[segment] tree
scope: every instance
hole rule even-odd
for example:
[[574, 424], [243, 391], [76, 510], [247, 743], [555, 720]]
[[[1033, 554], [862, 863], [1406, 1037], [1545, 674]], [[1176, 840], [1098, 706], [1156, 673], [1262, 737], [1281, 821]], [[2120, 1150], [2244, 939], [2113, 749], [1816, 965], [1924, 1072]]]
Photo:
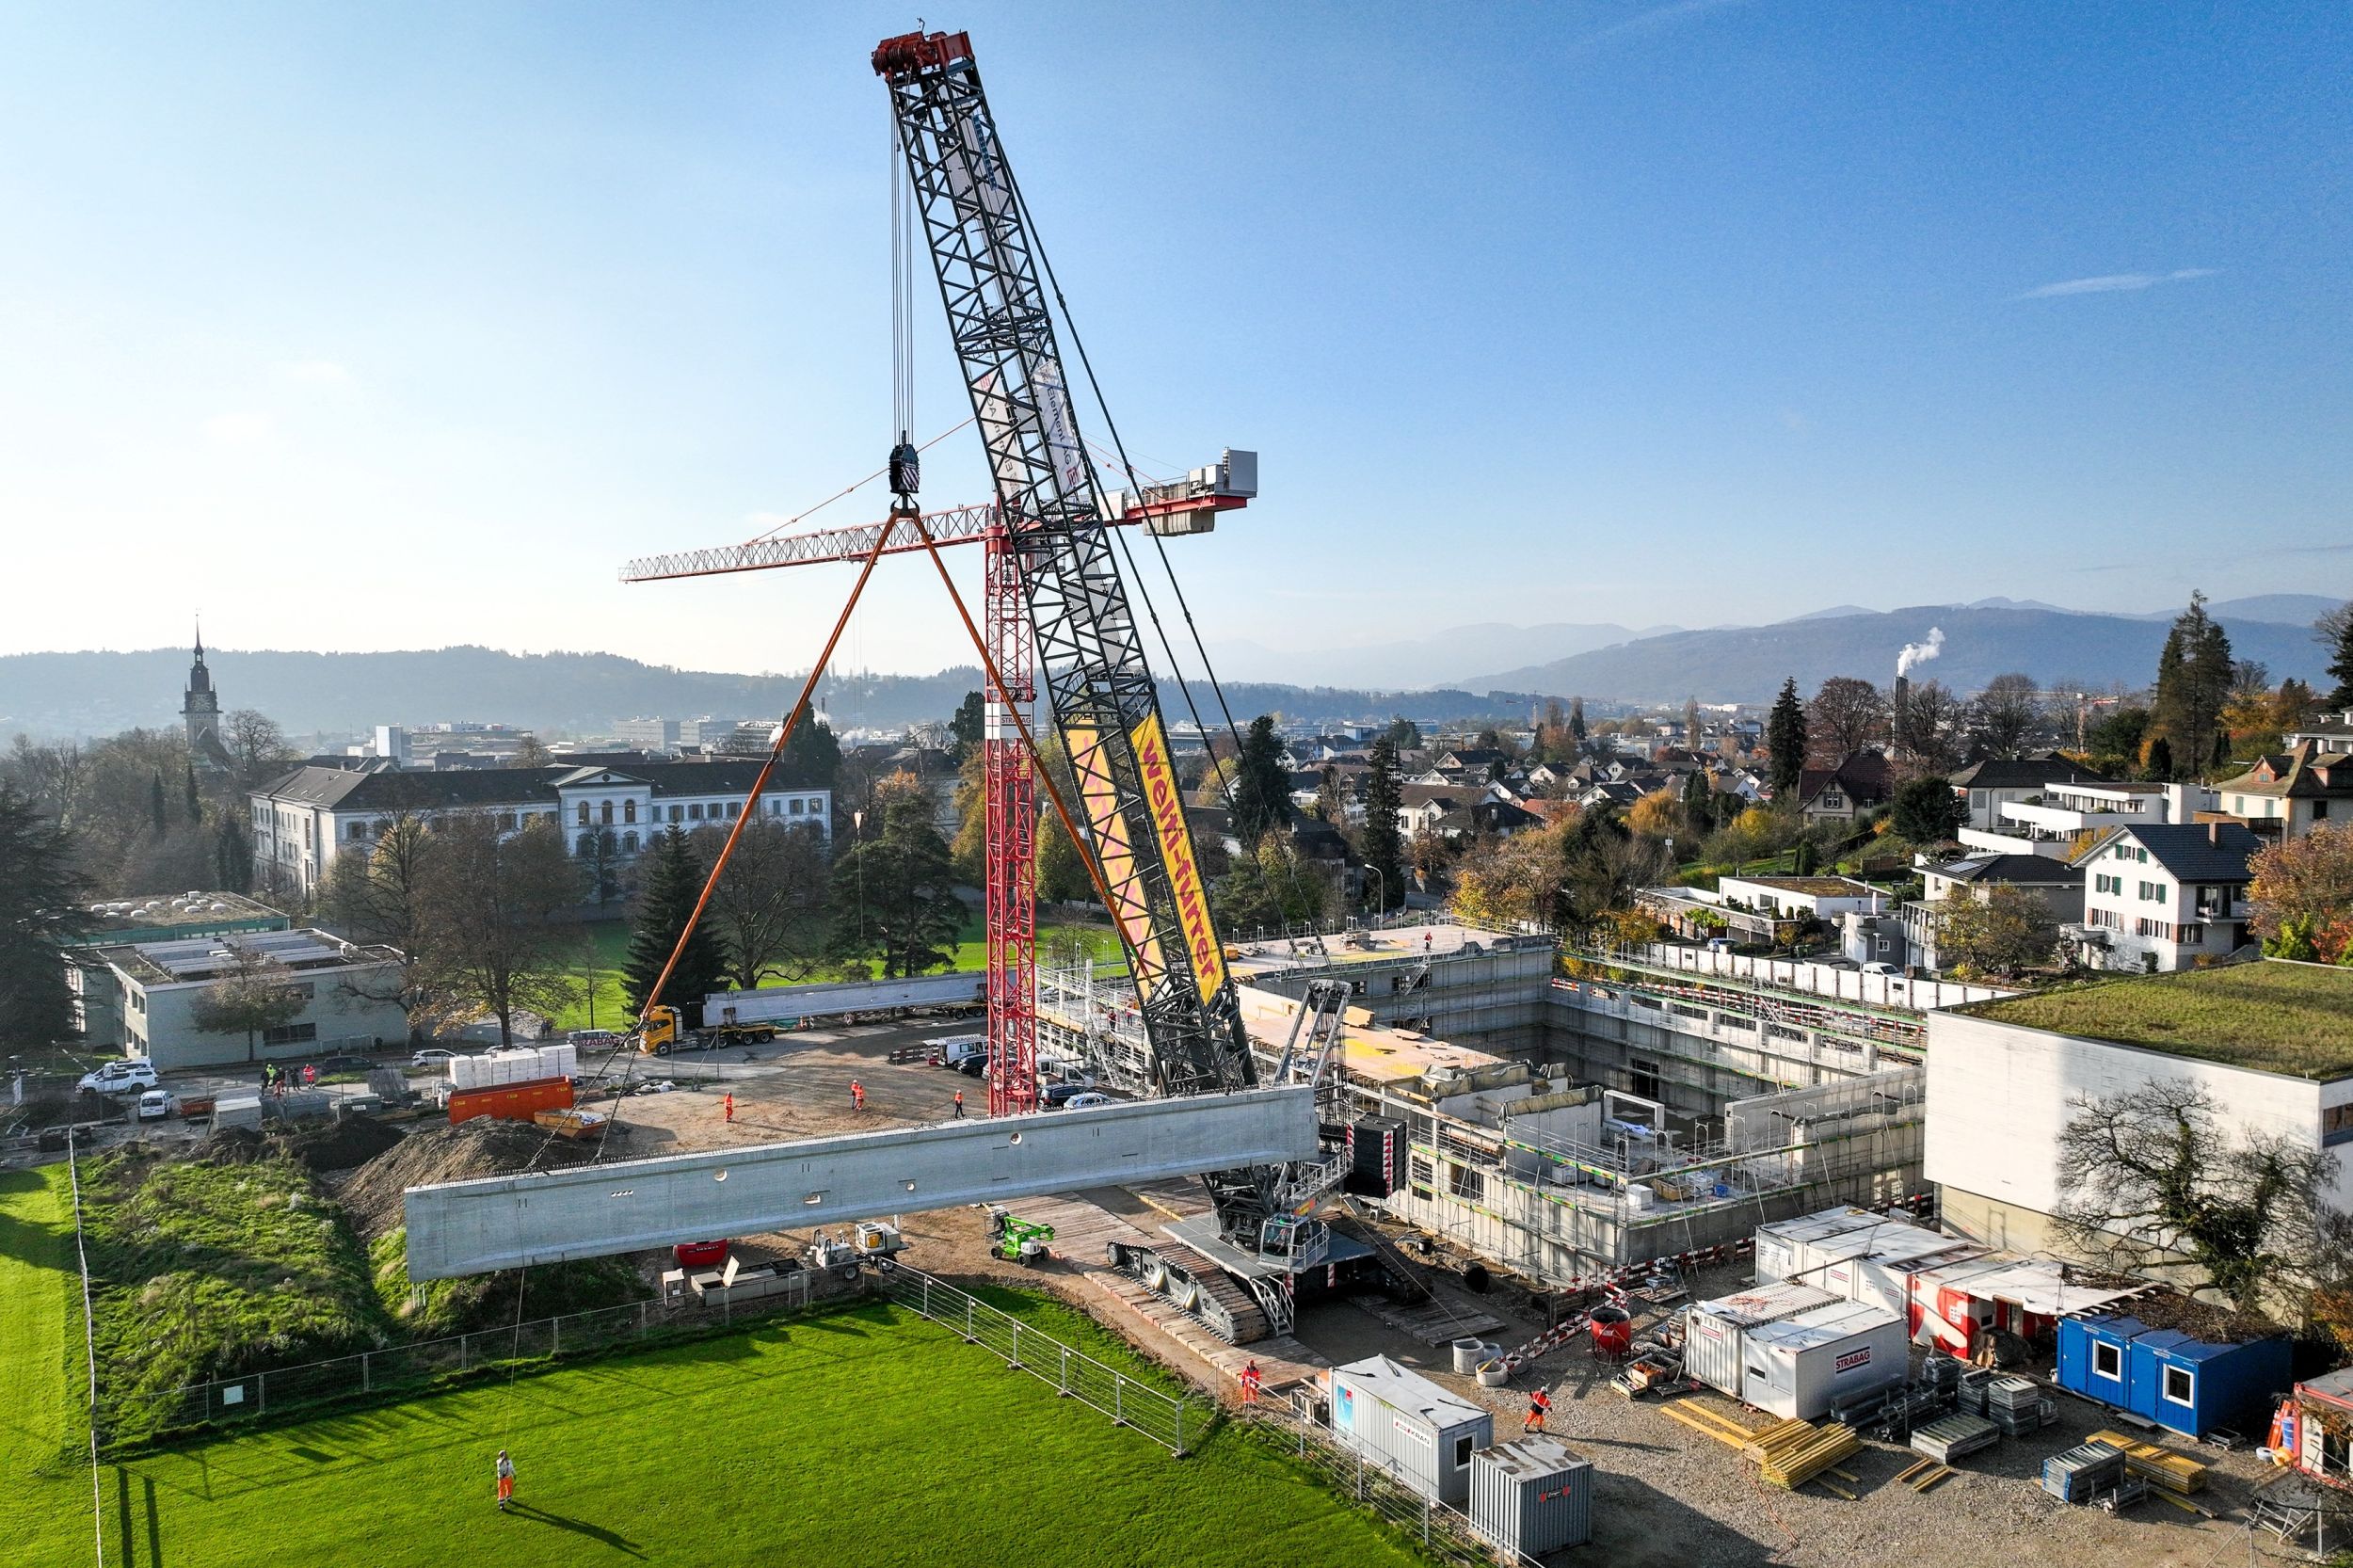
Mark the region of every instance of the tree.
[[2234, 692], [2222, 711], [2221, 722], [2235, 755], [2252, 757], [2277, 749], [2285, 732], [2306, 727], [2319, 711], [2319, 699], [2307, 684], [2294, 678], [2282, 680], [2276, 691]]
[[1950, 967], [1962, 966], [1974, 973], [2015, 976], [2025, 969], [2050, 962], [2057, 946], [2059, 923], [2041, 895], [2014, 886], [1998, 885], [1989, 888], [1982, 899], [1959, 888], [1949, 892], [1934, 905], [1939, 956]]
[[520, 832], [503, 835], [488, 812], [463, 812], [441, 819], [434, 824], [431, 853], [424, 857], [416, 890], [416, 928], [424, 960], [423, 983], [427, 989], [498, 1020], [502, 1046], [512, 1044], [515, 1014], [526, 1010], [551, 1016], [576, 997], [579, 933], [558, 919], [579, 904], [584, 893], [582, 870], [567, 853], [561, 829], [535, 815]]
[[1671, 870], [1663, 847], [1656, 841], [1637, 838], [1612, 810], [1583, 811], [1564, 829], [1561, 848], [1561, 904], [1563, 915], [1571, 921], [1593, 922], [1607, 914], [1626, 907], [1635, 889], [1655, 883]]
[[1403, 840], [1399, 816], [1401, 806], [1401, 792], [1398, 776], [1397, 748], [1385, 734], [1371, 746], [1364, 785], [1365, 821], [1358, 847], [1366, 866], [1375, 872], [1376, 913], [1402, 905], [1406, 892]]
[[1399, 750], [1418, 749], [1423, 745], [1424, 738], [1418, 725], [1406, 718], [1397, 715], [1388, 725], [1384, 735], [1393, 748]]
[[168, 832], [169, 826], [162, 775], [159, 770], [152, 776], [151, 790], [150, 819], [152, 832], [159, 837]]
[[1282, 760], [1282, 745], [1274, 731], [1273, 719], [1263, 715], [1254, 720], [1242, 740], [1231, 778], [1232, 826], [1237, 840], [1245, 844], [1255, 844], [1269, 832], [1288, 827], [1293, 810], [1289, 799], [1289, 775]]
[[[815, 825], [806, 823], [791, 824], [763, 817], [746, 824], [712, 895], [705, 921], [722, 943], [728, 978], [737, 989], [755, 989], [771, 972], [795, 983], [814, 974], [824, 953], [831, 871], [828, 841]], [[693, 835], [696, 848], [707, 861], [714, 861], [725, 839], [725, 828], [707, 825]]]
[[1319, 920], [1324, 912], [1326, 888], [1321, 877], [1300, 864], [1297, 850], [1285, 834], [1270, 830], [1257, 842], [1253, 853], [1239, 856], [1231, 870], [1211, 888], [1212, 905], [1220, 929], [1232, 935]]
[[1700, 744], [1700, 723], [1699, 707], [1694, 696], [1688, 696], [1683, 710], [1684, 745], [1687, 749], [1696, 752]]
[[9, 1039], [37, 1044], [61, 1043], [74, 1034], [73, 1000], [68, 984], [63, 948], [86, 936], [88, 927], [83, 910], [88, 888], [75, 867], [75, 849], [70, 832], [52, 815], [41, 810], [11, 781], [0, 779], [0, 1016]]
[[1887, 700], [1869, 680], [1849, 677], [1826, 678], [1807, 708], [1807, 729], [1816, 763], [1833, 768], [1885, 734]]
[[534, 734], [526, 733], [522, 737], [516, 750], [508, 759], [505, 764], [508, 768], [519, 770], [543, 769], [553, 764], [553, 753]]
[[1697, 768], [1687, 777], [1682, 799], [1685, 819], [1689, 831], [1695, 835], [1705, 835], [1713, 829], [1718, 802], [1718, 796], [1709, 773], [1704, 768]]
[[791, 734], [778, 760], [774, 784], [781, 789], [829, 790], [837, 791], [843, 762], [840, 744], [831, 727], [820, 719], [806, 714]]
[[1681, 797], [1671, 786], [1663, 786], [1640, 797], [1628, 811], [1626, 824], [1637, 835], [1653, 840], [1689, 839], [1689, 827], [1685, 816]]
[[1975, 748], [1983, 755], [2006, 760], [2018, 758], [2042, 718], [2040, 693], [2032, 678], [2021, 673], [2007, 673], [1995, 676], [1971, 705], [1968, 727]]
[[984, 737], [984, 704], [983, 693], [976, 690], [967, 692], [948, 723], [959, 760], [980, 745]]
[[2086, 748], [2092, 767], [2117, 775], [2141, 761], [2143, 746], [2151, 717], [2149, 711], [2139, 705], [2121, 704], [2086, 730]]
[[230, 966], [227, 971], [198, 994], [189, 1004], [189, 1020], [200, 1032], [221, 1034], [246, 1034], [248, 1063], [256, 1059], [256, 1036], [291, 1024], [311, 1003], [287, 967], [228, 937], [223, 939]]
[[2130, 1272], [2168, 1265], [2194, 1273], [2191, 1295], [2217, 1295], [2242, 1312], [2260, 1313], [2273, 1297], [2308, 1286], [2321, 1251], [2318, 1217], [2335, 1173], [2336, 1158], [2281, 1134], [2247, 1127], [2226, 1127], [2209, 1092], [2186, 1080], [2161, 1080], [2103, 1097], [2079, 1096], [2058, 1140], [2057, 1221], [2060, 1233], [2083, 1255], [2108, 1259]]
[[1928, 776], [1908, 781], [1897, 787], [1892, 799], [1892, 831], [1913, 844], [1927, 845], [1954, 840], [1969, 819], [1966, 802], [1945, 777]]
[[2159, 656], [2152, 729], [2169, 743], [2167, 776], [2195, 776], [2212, 762], [2222, 729], [2221, 715], [2232, 688], [2234, 665], [2230, 642], [2221, 626], [2207, 615], [2203, 594], [2193, 592], [2188, 609], [2173, 622]]
[[2252, 926], [2271, 955], [2322, 963], [2353, 964], [2353, 824], [2323, 824], [2302, 838], [2287, 839], [2260, 850], [2249, 859]]
[[389, 945], [403, 956], [389, 981], [370, 980], [360, 995], [397, 1006], [408, 1019], [412, 1042], [423, 1038], [423, 1021], [437, 1001], [428, 983], [430, 968], [424, 949], [420, 906], [425, 862], [435, 845], [426, 819], [415, 811], [397, 808], [388, 819], [366, 856], [345, 852], [333, 860], [321, 895], [321, 917], [342, 934], [360, 940]]
[[933, 824], [930, 802], [919, 790], [890, 789], [879, 797], [883, 821], [879, 833], [836, 861], [831, 900], [836, 915], [829, 952], [842, 961], [880, 956], [884, 979], [916, 975], [948, 966], [966, 915], [953, 890], [954, 877], [951, 852]]
[[1582, 697], [1572, 696], [1568, 720], [1569, 734], [1580, 745], [1589, 736]]
[[2144, 772], [2149, 778], [2159, 780], [2169, 780], [2175, 776], [2175, 763], [2172, 748], [2169, 738], [2161, 733], [2155, 735], [2146, 743], [2142, 757]]
[[223, 718], [217, 734], [230, 754], [240, 789], [252, 789], [293, 764], [299, 758], [277, 722], [255, 709], [235, 710]]
[[1505, 839], [1486, 839], [1472, 844], [1454, 870], [1449, 907], [1460, 919], [1470, 923], [1508, 929], [1519, 924], [1556, 924], [1563, 919], [1558, 899], [1564, 876], [1564, 849], [1570, 829], [1567, 824], [1519, 833]]
[[1924, 773], [1946, 772], [1959, 762], [1966, 710], [1960, 698], [1940, 681], [1932, 679], [1910, 684], [1901, 712], [1897, 717], [1897, 727], [1909, 760]]
[[183, 798], [183, 813], [186, 824], [194, 827], [201, 823], [203, 814], [202, 799], [193, 764], [189, 762], [184, 769]]
[[221, 815], [215, 840], [214, 859], [215, 871], [214, 885], [224, 891], [245, 894], [251, 892], [253, 877], [251, 844], [236, 816], [226, 812]]
[[2330, 656], [2326, 674], [2337, 683], [2323, 700], [2328, 708], [2340, 711], [2353, 709], [2353, 600], [2323, 615], [2314, 624], [2314, 635]]
[[1804, 711], [1797, 694], [1796, 682], [1793, 678], [1786, 680], [1768, 717], [1767, 741], [1770, 761], [1769, 783], [1775, 799], [1792, 798], [1801, 779], [1807, 754], [1807, 726]]
[[[623, 993], [633, 1014], [641, 1017], [657, 1002], [676, 1007], [688, 1027], [701, 1027], [703, 998], [726, 987], [728, 953], [708, 920], [693, 923], [708, 870], [682, 830], [674, 824], [654, 840], [640, 890], [632, 912], [630, 942], [622, 968]], [[681, 950], [679, 944], [680, 933], [688, 933]], [[669, 968], [674, 951], [678, 953], [676, 968]]]

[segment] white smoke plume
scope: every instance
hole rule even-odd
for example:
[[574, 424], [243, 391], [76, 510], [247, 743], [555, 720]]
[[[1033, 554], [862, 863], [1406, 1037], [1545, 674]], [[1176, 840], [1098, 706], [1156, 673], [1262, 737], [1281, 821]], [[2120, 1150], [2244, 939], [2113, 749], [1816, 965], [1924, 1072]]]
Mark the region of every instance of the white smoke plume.
[[1945, 634], [1940, 628], [1931, 628], [1926, 640], [1905, 646], [1897, 657], [1897, 675], [1900, 678], [1906, 676], [1918, 664], [1934, 660], [1940, 655], [1945, 640]]

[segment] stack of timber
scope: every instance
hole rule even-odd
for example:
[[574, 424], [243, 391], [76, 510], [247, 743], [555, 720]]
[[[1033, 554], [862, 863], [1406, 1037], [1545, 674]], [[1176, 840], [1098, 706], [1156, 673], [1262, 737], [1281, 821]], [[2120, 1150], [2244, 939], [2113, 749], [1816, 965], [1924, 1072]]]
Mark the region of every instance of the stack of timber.
[[2093, 1432], [2088, 1441], [2110, 1446], [2125, 1455], [2127, 1469], [2172, 1492], [2186, 1495], [2202, 1490], [2210, 1466], [2176, 1451], [2109, 1429]]
[[1921, 1458], [1895, 1476], [1896, 1480], [1909, 1485], [1916, 1492], [1926, 1492], [1957, 1473], [1950, 1467], [1931, 1458]]
[[[1735, 1418], [1695, 1400], [1683, 1400], [1662, 1406], [1662, 1414], [1681, 1424], [1736, 1448], [1745, 1450], [1760, 1435]], [[1778, 1423], [1782, 1425], [1804, 1425], [1804, 1423]]]
[[1861, 1441], [1851, 1430], [1834, 1424], [1818, 1427], [1804, 1421], [1784, 1420], [1754, 1435], [1746, 1451], [1759, 1462], [1761, 1474], [1767, 1481], [1785, 1489], [1796, 1489], [1861, 1450]]
[[1949, 1464], [1953, 1460], [1995, 1445], [2003, 1434], [1995, 1423], [1988, 1418], [1964, 1413], [1952, 1415], [1929, 1421], [1913, 1432], [1910, 1439], [1910, 1448], [1940, 1463]]
[[2102, 1442], [2089, 1442], [2046, 1459], [2041, 1471], [2041, 1486], [2046, 1493], [2069, 1503], [2089, 1503], [2098, 1493], [2115, 1491], [2124, 1479], [2125, 1458], [2123, 1452]]

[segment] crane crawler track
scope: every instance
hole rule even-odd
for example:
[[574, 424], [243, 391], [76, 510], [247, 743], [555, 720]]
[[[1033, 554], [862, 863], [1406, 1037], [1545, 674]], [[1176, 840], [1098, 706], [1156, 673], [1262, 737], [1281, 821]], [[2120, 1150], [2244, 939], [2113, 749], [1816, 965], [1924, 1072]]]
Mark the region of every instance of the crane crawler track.
[[1268, 1336], [1271, 1328], [1264, 1312], [1253, 1297], [1212, 1261], [1192, 1248], [1169, 1241], [1142, 1247], [1116, 1241], [1106, 1243], [1107, 1258], [1113, 1266], [1199, 1321], [1230, 1344], [1249, 1344]]

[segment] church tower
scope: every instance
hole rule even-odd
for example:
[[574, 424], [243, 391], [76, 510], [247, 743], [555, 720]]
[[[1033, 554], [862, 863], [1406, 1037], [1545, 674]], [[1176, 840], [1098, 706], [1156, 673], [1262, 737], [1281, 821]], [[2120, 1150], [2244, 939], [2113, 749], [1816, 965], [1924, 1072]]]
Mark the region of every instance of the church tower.
[[219, 734], [219, 706], [202, 649], [200, 622], [197, 632], [193, 661], [184, 696], [183, 714], [187, 748], [193, 762], [201, 770], [226, 765], [229, 756]]

